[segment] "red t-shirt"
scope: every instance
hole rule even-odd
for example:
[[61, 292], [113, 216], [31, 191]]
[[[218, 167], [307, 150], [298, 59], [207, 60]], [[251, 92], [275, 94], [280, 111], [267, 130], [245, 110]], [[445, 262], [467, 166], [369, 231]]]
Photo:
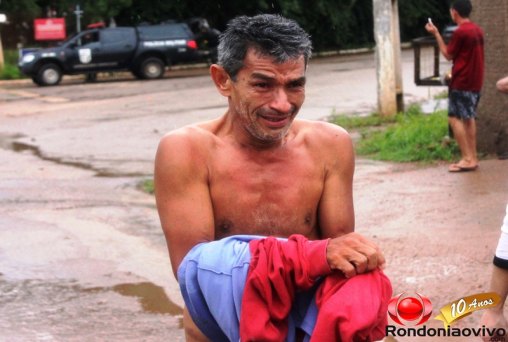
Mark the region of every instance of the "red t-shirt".
[[450, 89], [479, 92], [482, 88], [484, 75], [484, 36], [483, 31], [479, 26], [472, 22], [464, 22], [454, 32], [450, 41], [447, 46], [447, 53], [452, 56], [453, 61], [452, 74]]
[[[285, 341], [288, 331], [288, 318], [297, 292], [308, 290], [315, 285], [320, 275], [325, 277], [315, 290], [315, 302], [318, 310], [310, 341], [377, 341], [382, 339], [386, 334], [388, 304], [392, 294], [391, 283], [381, 270], [376, 270], [347, 279], [340, 272], [332, 272], [326, 258], [327, 240], [319, 240], [311, 241], [301, 235], [294, 234], [285, 242], [272, 237], [249, 241], [251, 257], [249, 268], [242, 299], [240, 319], [240, 340], [245, 342], [254, 341]], [[313, 310], [308, 308], [307, 314], [312, 314]]]

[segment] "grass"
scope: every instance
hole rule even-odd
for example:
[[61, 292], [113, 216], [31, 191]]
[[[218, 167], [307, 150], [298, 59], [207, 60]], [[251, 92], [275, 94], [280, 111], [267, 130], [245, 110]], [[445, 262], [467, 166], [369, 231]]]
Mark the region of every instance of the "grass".
[[382, 117], [375, 113], [368, 116], [339, 116], [332, 114], [334, 117], [333, 122], [349, 130], [355, 130], [373, 127], [378, 127], [388, 123], [394, 122], [394, 118]]
[[139, 183], [138, 187], [143, 191], [150, 194], [154, 194], [154, 183], [153, 179], [145, 179]]
[[[422, 114], [420, 107], [415, 105], [411, 107], [404, 113], [400, 113], [390, 120], [378, 118], [376, 114], [363, 118], [345, 119], [341, 117], [337, 117], [332, 121], [351, 131], [360, 131], [361, 138], [356, 143], [356, 151], [358, 155], [378, 160], [401, 162], [420, 162], [429, 163], [439, 161], [451, 161], [459, 156], [459, 151], [455, 141], [448, 138], [447, 111], [439, 111], [432, 114]], [[368, 124], [361, 123], [364, 119]]]
[[25, 76], [21, 74], [17, 66], [18, 56], [18, 50], [4, 50], [4, 67], [0, 71], [0, 79], [7, 80], [25, 78]]
[[448, 90], [445, 90], [439, 93], [434, 96], [435, 99], [447, 99], [448, 97]]

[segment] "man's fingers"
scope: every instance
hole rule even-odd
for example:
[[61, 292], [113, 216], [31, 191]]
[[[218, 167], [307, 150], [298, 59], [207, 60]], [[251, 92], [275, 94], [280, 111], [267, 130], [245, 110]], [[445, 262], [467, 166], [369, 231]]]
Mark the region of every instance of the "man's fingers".
[[368, 263], [367, 264], [367, 270], [369, 271], [373, 270], [378, 267], [379, 267], [379, 261], [380, 255], [378, 255], [378, 251], [376, 249], [373, 254], [367, 258]]
[[363, 237], [362, 236], [363, 241], [366, 245], [370, 247], [370, 249], [366, 249], [361, 251], [368, 257], [369, 263], [368, 269], [369, 271], [374, 269], [378, 267], [384, 267], [386, 261], [384, 256], [379, 247], [373, 242]]
[[370, 246], [365, 246], [362, 250], [358, 251], [357, 255], [351, 261], [356, 267], [357, 274], [359, 274], [371, 271], [379, 267], [380, 265], [380, 257], [384, 262], [384, 257], [380, 254], [377, 248], [373, 248]]
[[343, 272], [346, 277], [350, 277], [367, 272], [371, 271], [379, 267], [383, 267], [385, 263], [385, 259], [379, 248], [376, 244], [360, 235], [352, 233], [345, 236], [334, 239], [330, 241], [327, 251], [327, 257], [330, 265], [333, 269], [337, 269]]
[[336, 269], [342, 272], [346, 278], [350, 278], [356, 275], [357, 275], [357, 273], [356, 268], [354, 264], [344, 259], [340, 261], [336, 264]]
[[368, 268], [369, 262], [369, 261], [366, 255], [360, 253], [356, 253], [358, 254], [354, 256], [356, 257], [349, 261], [355, 268], [356, 274], [361, 274], [366, 272]]
[[377, 268], [377, 258], [376, 254], [368, 256], [365, 254], [354, 250], [350, 250], [347, 256], [342, 258], [337, 261], [337, 268], [344, 273], [347, 278], [370, 271]]

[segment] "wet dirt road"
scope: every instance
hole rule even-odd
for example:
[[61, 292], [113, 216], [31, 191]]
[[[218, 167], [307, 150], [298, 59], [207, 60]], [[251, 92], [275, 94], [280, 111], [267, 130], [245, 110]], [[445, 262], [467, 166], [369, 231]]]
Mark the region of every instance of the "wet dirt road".
[[[0, 341], [182, 341], [181, 316], [182, 301], [170, 267], [152, 196], [138, 190], [139, 182], [152, 176], [153, 159], [159, 138], [167, 131], [191, 123], [216, 117], [224, 111], [226, 102], [216, 93], [205, 68], [170, 72], [166, 78], [150, 82], [132, 81], [125, 75], [88, 85], [77, 79], [67, 79], [60, 87], [38, 88], [27, 82], [0, 82], [0, 250]], [[478, 172], [456, 175], [446, 173], [446, 165], [427, 167], [383, 163], [359, 159], [355, 180], [355, 201], [358, 231], [370, 236], [380, 243], [388, 259], [387, 273], [393, 281], [394, 293], [417, 291], [429, 297], [436, 309], [459, 297], [487, 290], [491, 260], [508, 196], [508, 162], [492, 159], [483, 161]], [[309, 119], [321, 119], [333, 113], [368, 113], [376, 107], [374, 59], [372, 54], [316, 59], [309, 66], [307, 99], [300, 116]], [[412, 83], [412, 61], [410, 53], [404, 52], [405, 103], [427, 99], [443, 88], [417, 88]], [[477, 312], [461, 322], [464, 326], [477, 324], [479, 316]], [[437, 327], [442, 323], [435, 321], [429, 325]]]

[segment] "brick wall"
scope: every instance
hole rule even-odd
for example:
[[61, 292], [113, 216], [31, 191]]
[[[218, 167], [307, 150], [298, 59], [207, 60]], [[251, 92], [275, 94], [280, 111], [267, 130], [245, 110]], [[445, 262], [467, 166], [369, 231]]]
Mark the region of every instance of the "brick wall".
[[499, 93], [496, 89], [495, 84], [498, 79], [508, 75], [508, 0], [472, 0], [473, 8], [471, 19], [480, 25], [483, 29], [485, 33], [485, 80], [479, 107], [477, 124], [478, 130], [478, 147], [479, 151], [489, 153], [495, 153], [502, 158], [508, 158], [508, 95]]

